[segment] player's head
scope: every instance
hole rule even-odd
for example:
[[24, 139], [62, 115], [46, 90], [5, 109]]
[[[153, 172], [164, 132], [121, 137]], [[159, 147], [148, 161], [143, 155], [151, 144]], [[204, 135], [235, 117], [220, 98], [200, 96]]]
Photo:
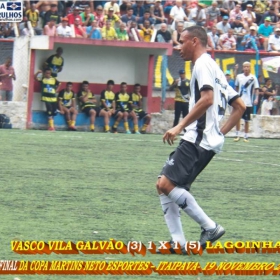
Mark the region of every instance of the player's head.
[[50, 68], [46, 68], [44, 71], [44, 77], [46, 78], [50, 78], [51, 76], [51, 69]]
[[251, 63], [247, 61], [246, 60], [243, 64], [243, 71], [245, 75], [249, 75], [250, 73]]
[[135, 93], [139, 93], [141, 89], [141, 85], [138, 83], [137, 82], [134, 86], [134, 89]]
[[111, 91], [112, 91], [112, 90], [114, 86], [114, 81], [112, 80], [108, 80], [107, 83], [107, 89]]
[[123, 94], [124, 93], [127, 91], [127, 83], [126, 82], [122, 82], [120, 86], [120, 90]]
[[83, 81], [82, 84], [82, 89], [86, 91], [88, 90], [89, 86], [89, 82], [87, 81]]
[[60, 47], [58, 47], [56, 51], [57, 56], [61, 56], [63, 52], [63, 49]]
[[180, 54], [182, 58], [186, 61], [193, 60], [195, 57], [195, 53], [199, 51], [201, 51], [201, 49], [206, 49], [207, 43], [207, 34], [205, 30], [202, 27], [198, 26], [190, 26], [183, 31], [180, 37], [180, 41], [182, 45], [180, 48]]
[[180, 71], [178, 72], [180, 76], [180, 78], [184, 79], [185, 77], [185, 70], [181, 69], [182, 70], [178, 70]]
[[12, 65], [12, 61], [11, 57], [7, 57], [9, 58], [6, 58], [5, 65], [8, 67]]
[[66, 85], [67, 92], [68, 91], [72, 90], [72, 84], [73, 86], [72, 82], [67, 82]]

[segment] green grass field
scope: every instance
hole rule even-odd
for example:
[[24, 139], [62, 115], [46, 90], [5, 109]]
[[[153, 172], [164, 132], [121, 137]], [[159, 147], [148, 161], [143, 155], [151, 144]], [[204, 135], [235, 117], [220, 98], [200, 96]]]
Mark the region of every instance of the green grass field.
[[[60, 240], [77, 242], [79, 240], [108, 240], [112, 238], [126, 242], [130, 240], [140, 240], [144, 242], [170, 239], [155, 188], [155, 181], [168, 155], [174, 148], [163, 144], [161, 135], [134, 135], [73, 132], [61, 132], [6, 130], [0, 130], [1, 143], [0, 148], [0, 156], [1, 192], [0, 259], [21, 260], [141, 260], [150, 261], [156, 265], [161, 261], [198, 261], [204, 266], [207, 262], [235, 261], [262, 262], [280, 262], [279, 254], [238, 254], [210, 255], [205, 252], [202, 256], [154, 255], [148, 252], [146, 257], [126, 255], [55, 255], [19, 255], [11, 252], [10, 240]], [[280, 149], [279, 140], [251, 139], [250, 143], [234, 142], [227, 137], [222, 154], [217, 155], [192, 186], [192, 193], [208, 215], [225, 227], [226, 233], [220, 241], [270, 240], [275, 241], [280, 240], [279, 223], [280, 190], [279, 185]], [[28, 276], [18, 276], [22, 279], [140, 279], [139, 276]], [[184, 213], [181, 214], [185, 233], [188, 240], [199, 240], [200, 227]], [[197, 276], [162, 276], [152, 274], [145, 279], [201, 279], [206, 277], [201, 274]], [[236, 279], [276, 279], [272, 276], [239, 277]], [[208, 276], [207, 279], [234, 279], [238, 276]], [[0, 276], [0, 279], [15, 279], [13, 275]]]

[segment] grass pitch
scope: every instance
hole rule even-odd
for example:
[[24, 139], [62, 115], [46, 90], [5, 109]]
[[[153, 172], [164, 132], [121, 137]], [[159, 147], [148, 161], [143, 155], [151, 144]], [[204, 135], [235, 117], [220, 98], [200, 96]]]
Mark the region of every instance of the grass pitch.
[[[155, 266], [161, 261], [197, 261], [203, 266], [208, 262], [234, 261], [257, 262], [280, 262], [279, 254], [228, 254], [210, 255], [205, 253], [201, 256], [179, 256], [153, 255], [148, 252], [146, 256], [116, 255], [55, 255], [17, 255], [11, 251], [10, 241], [15, 239], [26, 240], [45, 240], [84, 241], [117, 239], [126, 243], [130, 240], [140, 240], [144, 242], [170, 239], [155, 188], [155, 181], [169, 153], [175, 148], [162, 144], [162, 135], [134, 135], [73, 132], [24, 131], [16, 130], [0, 130], [1, 139], [0, 152], [1, 196], [0, 259], [21, 260], [137, 260], [151, 261]], [[257, 139], [250, 139], [250, 143], [234, 142], [229, 137], [225, 143], [223, 152], [216, 156], [192, 186], [192, 193], [207, 214], [227, 230], [221, 241], [269, 240], [274, 241], [280, 240], [279, 229], [279, 204], [280, 190], [279, 185], [280, 149], [279, 140]], [[27, 275], [18, 277], [22, 279], [141, 279], [138, 276], [51, 276]], [[182, 220], [186, 238], [190, 240], [199, 240], [200, 227], [182, 212]], [[197, 276], [161, 276], [152, 274], [145, 279], [201, 279], [206, 277], [201, 274]], [[222, 279], [229, 278], [248, 279], [248, 277], [232, 276], [208, 276], [207, 279]], [[12, 275], [0, 275], [0, 279], [15, 279]], [[249, 279], [260, 279], [260, 276], [250, 276]], [[261, 276], [271, 280], [274, 276]]]

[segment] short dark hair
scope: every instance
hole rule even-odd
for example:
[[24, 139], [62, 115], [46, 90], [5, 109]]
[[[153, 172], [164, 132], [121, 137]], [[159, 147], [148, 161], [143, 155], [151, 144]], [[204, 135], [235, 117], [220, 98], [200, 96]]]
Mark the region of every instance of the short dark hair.
[[122, 85], [127, 85], [127, 83], [125, 82], [123, 82], [119, 85], [124, 86]]
[[63, 52], [63, 51], [62, 47], [58, 47], [56, 51], [56, 52], [60, 51]]
[[132, 7], [128, 7], [127, 10], [127, 11], [132, 10], [134, 9]]
[[82, 85], [89, 85], [89, 82], [88, 81], [84, 81], [83, 80]]
[[72, 82], [68, 82], [67, 81], [66, 86], [70, 85], [74, 85], [73, 84]]
[[184, 29], [184, 31], [188, 31], [189, 34], [192, 38], [197, 37], [199, 39], [202, 46], [205, 47], [207, 46], [207, 38], [208, 40], [207, 34], [204, 28], [194, 25], [196, 26], [191, 26]]
[[114, 81], [112, 80], [108, 80], [107, 83], [107, 85], [114, 85]]
[[51, 69], [47, 67], [48, 68], [45, 68], [44, 72], [49, 71], [51, 71]]
[[137, 83], [133, 86], [135, 87], [142, 86], [138, 83]]
[[147, 13], [151, 14], [150, 10], [145, 10], [144, 14]]

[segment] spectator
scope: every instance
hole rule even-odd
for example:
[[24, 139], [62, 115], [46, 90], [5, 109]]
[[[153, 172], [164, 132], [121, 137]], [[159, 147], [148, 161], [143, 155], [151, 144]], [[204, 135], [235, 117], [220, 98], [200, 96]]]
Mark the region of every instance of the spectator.
[[104, 18], [105, 16], [103, 13], [103, 9], [101, 5], [100, 5], [98, 6], [97, 6], [95, 14], [94, 12], [95, 20], [97, 20], [98, 26], [99, 28], [103, 28], [105, 24]]
[[56, 51], [56, 54], [52, 55], [48, 58], [44, 64], [44, 68], [46, 69], [46, 68], [51, 70], [51, 74], [53, 77], [57, 77], [57, 73], [61, 72], [63, 68], [64, 62], [64, 60], [62, 56], [63, 50], [61, 47], [58, 47]]
[[217, 28], [214, 26], [212, 26], [211, 30], [212, 31], [207, 33], [208, 39], [208, 47], [210, 47], [212, 49], [216, 49], [218, 48], [219, 38], [217, 34]]
[[220, 15], [220, 10], [217, 6], [217, 2], [215, 1], [213, 1], [211, 6], [206, 9], [207, 24], [207, 28], [211, 28], [214, 24], [215, 27], [218, 22], [218, 19]]
[[78, 93], [78, 97], [80, 104], [81, 109], [90, 119], [90, 131], [93, 132], [95, 131], [95, 118], [99, 116], [104, 117], [104, 124], [107, 129], [105, 132], [109, 132], [109, 117], [108, 112], [107, 112], [96, 105], [97, 102], [95, 96], [90, 90], [88, 81], [83, 81], [82, 86], [82, 90]]
[[48, 24], [51, 20], [54, 20], [55, 21], [55, 25], [58, 25], [60, 22], [60, 15], [59, 15], [57, 10], [57, 6], [56, 4], [52, 4], [51, 3], [50, 10], [45, 13], [44, 18], [44, 26]]
[[133, 10], [133, 15], [136, 16], [137, 21], [139, 18], [144, 16], [144, 10], [145, 12], [144, 8], [143, 3], [144, 5], [144, 1], [136, 1], [136, 3], [132, 6]]
[[93, 20], [94, 20], [94, 16], [91, 12], [91, 8], [89, 7], [87, 7], [83, 10], [85, 11], [80, 14], [80, 16], [82, 21], [82, 25], [88, 27], [89, 25], [90, 27]]
[[274, 6], [270, 6], [269, 9], [269, 11], [265, 12], [262, 17], [261, 24], [265, 23], [266, 19], [266, 18], [270, 18], [270, 23], [272, 26], [276, 25], [278, 21], [278, 17], [275, 13], [275, 8]]
[[36, 9], [36, 5], [34, 3], [32, 4], [30, 9], [26, 11], [25, 16], [26, 16], [28, 21], [30, 21], [32, 26], [34, 30], [36, 35], [41, 35], [42, 33], [42, 32], [41, 28], [38, 28], [39, 17], [39, 13]]
[[130, 26], [130, 24], [132, 21], [136, 21], [136, 16], [133, 15], [133, 10], [131, 6], [130, 9], [129, 7], [126, 14], [125, 14], [121, 17], [121, 21], [127, 24], [127, 26]]
[[40, 69], [35, 75], [35, 79], [41, 83], [42, 96], [41, 99], [45, 104], [48, 117], [48, 130], [51, 131], [55, 131], [53, 117], [57, 115], [57, 100], [56, 93], [59, 89], [60, 84], [55, 77], [52, 76], [52, 74], [51, 69], [47, 68], [44, 71], [43, 77], [38, 75], [43, 73]]
[[204, 4], [198, 3], [197, 7], [194, 8], [190, 10], [190, 12], [188, 16], [190, 21], [195, 23], [196, 25], [201, 26], [205, 26], [206, 22], [206, 14], [204, 8]]
[[12, 65], [12, 59], [8, 57], [3, 65], [0, 65], [0, 82], [1, 80], [0, 87], [0, 96], [2, 101], [12, 101], [13, 97], [13, 85], [12, 80], [16, 80], [15, 70], [14, 69]]
[[245, 51], [256, 51], [256, 45], [258, 49], [260, 48], [260, 44], [259, 39], [256, 35], [256, 28], [255, 26], [251, 26], [250, 29], [250, 33], [245, 35], [242, 40], [241, 43], [241, 45], [243, 45], [245, 49]]
[[241, 9], [241, 5], [238, 3], [239, 4], [235, 5], [235, 9], [230, 11], [229, 16], [229, 21], [230, 23], [234, 21], [237, 16], [240, 16], [241, 18], [242, 23], [243, 21], [243, 15]]
[[268, 51], [271, 52], [280, 52], [280, 28], [275, 28], [275, 30], [274, 34], [273, 34], [269, 36], [268, 45]]
[[144, 123], [141, 129], [141, 133], [144, 134], [146, 133], [146, 130], [151, 120], [151, 115], [147, 113], [143, 110], [142, 103], [141, 87], [140, 84], [135, 84], [134, 87], [134, 91], [131, 95], [131, 100], [132, 108], [138, 119], [139, 120], [144, 120]]
[[86, 38], [87, 36], [87, 35], [83, 28], [81, 24], [81, 21], [79, 17], [77, 17], [74, 22], [74, 26], [75, 38]]
[[70, 25], [74, 24], [74, 23], [77, 18], [81, 21], [79, 22], [82, 22], [82, 19], [80, 15], [80, 11], [79, 7], [77, 7], [75, 6], [72, 13], [67, 15], [68, 20], [69, 24]]
[[222, 21], [218, 22], [216, 26], [219, 36], [220, 35], [227, 33], [228, 31], [231, 27], [229, 23], [228, 22], [228, 16], [224, 16]]
[[108, 15], [111, 8], [112, 10], [113, 8], [113, 13], [118, 16], [120, 15], [120, 10], [119, 6], [116, 2], [118, 1], [114, 0], [113, 1], [109, 1], [105, 3], [104, 8], [105, 15]]
[[150, 11], [146, 10], [143, 17], [140, 17], [138, 20], [138, 26], [140, 30], [141, 28], [142, 30], [144, 21], [148, 20], [150, 24], [151, 27], [153, 27], [155, 21], [154, 20], [151, 16], [151, 15]]
[[184, 21], [188, 21], [188, 17], [186, 15], [184, 10], [182, 6], [182, 0], [176, 0], [176, 5], [171, 8], [170, 13], [170, 17], [173, 22], [172, 21], [172, 26], [171, 26], [173, 30], [175, 30], [178, 22]]
[[258, 25], [261, 24], [262, 19], [263, 15], [266, 11], [266, 4], [261, 1], [262, 0], [257, 0], [254, 8], [256, 15], [256, 22]]
[[49, 22], [44, 26], [44, 35], [50, 36], [53, 37], [57, 36], [56, 24], [56, 20], [53, 18], [51, 18]]
[[167, 30], [167, 25], [166, 23], [162, 23], [161, 26], [160, 30], [157, 30], [156, 40], [154, 41], [158, 42], [161, 42], [172, 43], [171, 33]]
[[229, 29], [228, 32], [220, 36], [219, 43], [219, 49], [224, 50], [236, 50], [236, 41], [233, 35], [233, 29]]
[[115, 24], [118, 23], [122, 22], [121, 21], [118, 15], [114, 14], [114, 10], [113, 8], [109, 8], [108, 13], [108, 14], [104, 16], [104, 20], [106, 24], [106, 21], [111, 21], [111, 26], [115, 28]]
[[12, 24], [11, 22], [6, 23], [4, 22], [0, 22], [0, 38], [4, 38], [15, 37], [15, 36]]
[[150, 42], [151, 40], [151, 38], [153, 33], [153, 29], [150, 25], [150, 21], [149, 20], [145, 20], [144, 23], [144, 25], [139, 32], [140, 35], [144, 42]]
[[66, 17], [64, 18], [62, 18], [62, 23], [61, 25], [57, 27], [57, 35], [60, 37], [73, 37], [72, 31], [71, 27], [68, 26], [68, 18]]
[[233, 0], [218, 0], [217, 3], [218, 5], [216, 6], [220, 9], [220, 13], [221, 17], [228, 16], [229, 18], [229, 14], [231, 10], [234, 10], [235, 6], [235, 4]]
[[74, 1], [74, 5], [79, 8], [80, 11], [84, 11], [88, 8], [90, 8], [90, 12], [91, 14], [94, 10], [93, 3], [93, 1]]
[[65, 116], [66, 121], [68, 125], [68, 130], [71, 131], [76, 131], [75, 125], [77, 114], [75, 98], [75, 94], [72, 89], [72, 84], [71, 82], [67, 82], [66, 87], [66, 89], [64, 89], [59, 92], [58, 99], [58, 108], [61, 114]]
[[228, 83], [234, 90], [235, 87], [235, 82], [231, 77], [231, 71], [230, 70], [226, 70], [228, 71], [224, 71], [226, 72], [224, 73]]
[[111, 21], [107, 20], [105, 25], [102, 29], [101, 36], [102, 34], [102, 39], [109, 40], [115, 40], [117, 39], [117, 35], [114, 27], [111, 26]]
[[[131, 1], [122, 1], [122, 4], [120, 6], [120, 15], [122, 16], [126, 14], [128, 10], [128, 9], [132, 8], [132, 4]], [[133, 8], [132, 10], [132, 15], [133, 13]]]
[[238, 46], [241, 42], [246, 32], [245, 28], [244, 27], [243, 23], [241, 23], [241, 17], [239, 16], [238, 15], [233, 23], [231, 23], [231, 27], [234, 31], [233, 33], [237, 41]]
[[137, 28], [137, 23], [134, 21], [132, 21], [130, 25], [130, 27], [129, 27], [127, 32], [129, 37], [129, 41], [136, 41], [135, 38], [135, 37], [132, 31], [134, 29], [136, 36], [138, 40], [139, 41], [143, 41], [142, 37], [141, 37]]
[[267, 51], [268, 47], [268, 41], [269, 37], [273, 32], [273, 27], [271, 25], [271, 19], [270, 17], [266, 17], [265, 20], [265, 22], [259, 26], [258, 33], [260, 40], [260, 42], [263, 46], [265, 51]]
[[181, 45], [181, 43], [179, 42], [182, 31], [183, 33], [184, 26], [184, 22], [179, 22], [178, 21], [176, 30], [173, 31], [172, 36], [173, 45], [174, 47], [178, 47], [178, 49]]
[[98, 24], [96, 20], [93, 20], [91, 26], [88, 26], [86, 29], [87, 37], [91, 39], [102, 39], [101, 33], [98, 27]]
[[253, 19], [248, 18], [247, 21], [247, 26], [245, 26], [246, 30], [246, 33], [250, 33], [250, 27], [253, 26], [255, 27], [255, 30], [258, 30], [258, 25], [251, 20]]
[[[271, 113], [273, 106], [273, 97], [269, 96], [271, 97], [267, 97], [269, 98], [263, 100], [261, 108], [261, 115], [265, 115], [267, 116], [271, 115]], [[265, 93], [266, 87], [263, 87], [262, 91]]]
[[245, 24], [248, 25], [248, 19], [251, 19], [253, 23], [254, 22], [256, 21], [256, 15], [254, 11], [253, 13], [253, 8], [252, 4], [247, 4], [246, 9], [246, 10], [242, 12], [244, 21]]
[[120, 41], [128, 41], [129, 39], [126, 29], [126, 25], [125, 23], [121, 23], [119, 28], [116, 28], [117, 39]]
[[24, 28], [22, 29], [20, 29], [20, 35], [22, 36], [26, 36], [31, 37], [31, 33], [28, 27], [28, 26], [27, 22], [24, 22]]
[[151, 7], [151, 14], [155, 21], [155, 24], [166, 23], [167, 21], [165, 17], [164, 18], [164, 13], [163, 8], [161, 4], [161, 1], [157, 0], [156, 2], [155, 0], [155, 4]]

